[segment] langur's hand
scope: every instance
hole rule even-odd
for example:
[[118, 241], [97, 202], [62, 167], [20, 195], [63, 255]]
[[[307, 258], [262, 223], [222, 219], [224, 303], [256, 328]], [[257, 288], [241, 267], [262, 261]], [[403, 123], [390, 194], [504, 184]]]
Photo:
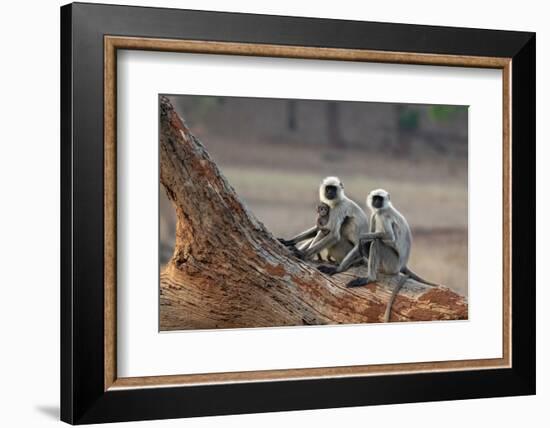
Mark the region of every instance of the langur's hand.
[[278, 238], [277, 240], [285, 246], [290, 247], [295, 245], [293, 241], [291, 240], [287, 240], [283, 238]]
[[319, 271], [327, 275], [331, 276], [337, 273], [337, 268], [333, 266], [323, 265], [321, 265], [316, 268], [319, 270]]

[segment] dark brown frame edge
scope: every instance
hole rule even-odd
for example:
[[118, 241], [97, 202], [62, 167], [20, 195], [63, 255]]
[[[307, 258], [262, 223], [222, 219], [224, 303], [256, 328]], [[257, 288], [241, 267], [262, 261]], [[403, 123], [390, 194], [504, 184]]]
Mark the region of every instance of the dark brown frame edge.
[[[87, 423], [318, 408], [530, 394], [535, 392], [535, 55], [535, 34], [529, 33], [391, 24], [118, 6], [71, 4], [61, 9], [61, 191], [61, 277], [61, 419], [70, 423]], [[154, 38], [369, 50], [448, 55], [512, 58], [512, 127], [512, 202], [523, 208], [512, 213], [512, 368], [361, 377], [256, 382], [105, 391], [104, 338], [104, 248], [103, 65], [104, 39], [106, 35]]]
[[[511, 76], [511, 62], [509, 58], [408, 53], [366, 50], [241, 43], [112, 36], [104, 36], [104, 130], [104, 146], [105, 160], [104, 178], [105, 198], [104, 239], [105, 345], [105, 389], [192, 385], [320, 378], [327, 378], [440, 371], [505, 368], [511, 367], [511, 266], [510, 262], [511, 242], [510, 218], [511, 210], [510, 128]], [[502, 358], [391, 364], [363, 365], [271, 370], [160, 376], [133, 377], [119, 378], [116, 374], [116, 222], [116, 162], [116, 87], [117, 50], [141, 50], [191, 53], [258, 56], [364, 62], [375, 62], [492, 68], [502, 71], [503, 121], [502, 147], [503, 151], [503, 241]]]

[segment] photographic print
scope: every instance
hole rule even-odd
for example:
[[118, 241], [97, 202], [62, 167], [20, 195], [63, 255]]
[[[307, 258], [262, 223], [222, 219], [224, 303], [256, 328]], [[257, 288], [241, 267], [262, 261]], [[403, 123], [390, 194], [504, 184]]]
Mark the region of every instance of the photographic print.
[[160, 330], [218, 329], [453, 320], [468, 319], [468, 107], [455, 105], [426, 105], [326, 100], [280, 99], [185, 95], [160, 95], [159, 100], [159, 147], [160, 155], [159, 212]]

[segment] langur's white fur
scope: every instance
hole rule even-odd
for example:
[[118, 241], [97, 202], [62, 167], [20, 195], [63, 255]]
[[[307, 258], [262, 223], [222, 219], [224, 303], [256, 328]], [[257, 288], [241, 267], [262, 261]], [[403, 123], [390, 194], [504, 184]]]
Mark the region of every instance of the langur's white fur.
[[[343, 184], [338, 177], [330, 176], [323, 179], [319, 187], [319, 201], [328, 205], [332, 208], [344, 198], [350, 200], [346, 196], [344, 192], [344, 188]], [[326, 198], [325, 192], [326, 186], [334, 186], [337, 188], [338, 194], [337, 198], [331, 200]]]

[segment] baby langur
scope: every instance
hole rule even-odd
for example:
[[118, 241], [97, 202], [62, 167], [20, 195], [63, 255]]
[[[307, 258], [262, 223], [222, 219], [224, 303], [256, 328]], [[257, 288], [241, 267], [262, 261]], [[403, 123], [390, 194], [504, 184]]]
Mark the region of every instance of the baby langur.
[[[336, 177], [327, 177], [321, 183], [319, 190], [320, 201], [329, 207], [329, 215], [327, 224], [320, 228], [319, 223], [289, 240], [281, 240], [282, 243], [288, 246], [294, 246], [308, 240], [298, 247], [298, 255], [305, 259], [309, 259], [318, 254], [334, 260], [342, 266], [348, 267], [356, 260], [361, 257], [358, 250], [359, 236], [364, 233], [368, 232], [368, 220], [366, 215], [359, 206], [345, 195], [343, 183]], [[333, 266], [327, 268], [337, 270]], [[349, 257], [352, 252], [354, 257]]]
[[[362, 286], [377, 280], [379, 274], [399, 276], [398, 282], [394, 289], [385, 313], [385, 322], [389, 320], [392, 304], [399, 290], [409, 277], [417, 281], [432, 286], [438, 286], [421, 278], [407, 267], [412, 243], [412, 234], [408, 223], [402, 214], [394, 208], [391, 202], [389, 193], [382, 189], [371, 191], [367, 198], [367, 204], [371, 210], [370, 226], [369, 233], [361, 235], [359, 250], [362, 255], [368, 254], [368, 273], [366, 278], [358, 278], [349, 282], [346, 286], [351, 287]], [[401, 272], [405, 276], [400, 276]]]
[[[318, 230], [317, 235], [312, 240], [308, 241], [301, 247], [298, 248], [301, 250], [306, 249], [318, 242], [318, 240], [325, 236], [329, 233], [331, 227], [330, 220], [330, 206], [324, 203], [320, 203], [317, 207], [317, 222], [316, 222]], [[331, 252], [326, 249], [318, 253], [319, 261], [330, 261], [334, 262], [338, 258], [338, 262], [345, 257], [345, 253], [336, 258], [334, 252]], [[352, 249], [350, 244], [348, 251]]]
[[317, 214], [318, 212], [317, 220], [317, 224], [318, 228], [322, 230], [325, 229], [329, 221], [329, 218], [330, 208], [327, 204], [323, 203], [320, 203], [317, 207]]

